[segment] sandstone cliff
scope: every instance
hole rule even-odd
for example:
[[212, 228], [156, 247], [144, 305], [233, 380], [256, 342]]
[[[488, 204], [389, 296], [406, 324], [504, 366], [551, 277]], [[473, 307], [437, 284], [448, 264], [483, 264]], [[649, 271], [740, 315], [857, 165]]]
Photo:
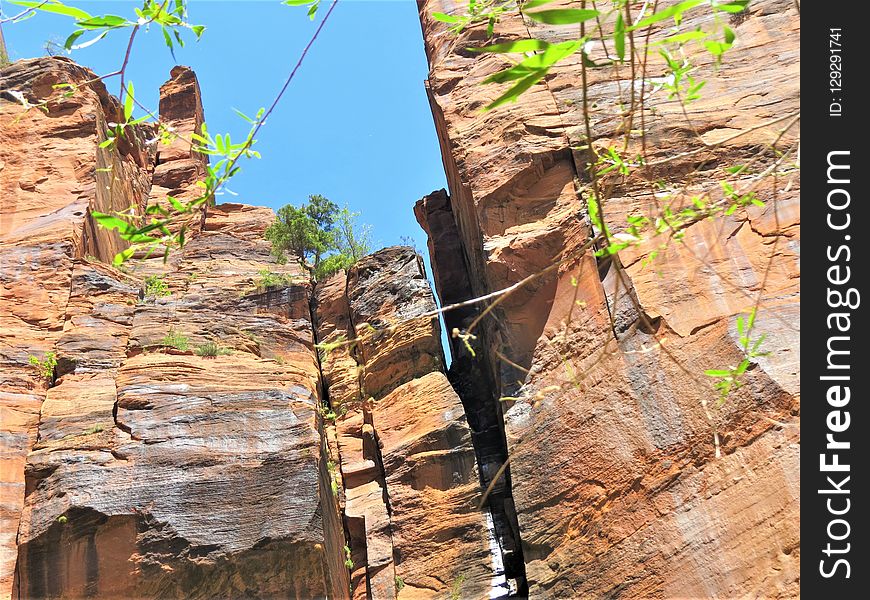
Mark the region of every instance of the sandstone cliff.
[[[526, 579], [531, 597], [797, 597], [799, 581], [799, 177], [794, 171], [780, 182], [770, 177], [758, 191], [766, 206], [713, 222], [703, 221], [688, 227], [684, 244], [671, 244], [651, 262], [658, 240], [621, 252], [619, 270], [587, 250], [503, 299], [476, 327], [477, 361], [456, 338], [452, 376], [460, 385], [475, 440], [493, 460], [480, 463], [485, 473], [509, 454], [508, 495], [494, 498], [517, 523], [520, 541], [503, 535], [506, 544], [520, 543], [523, 555], [512, 574]], [[461, 14], [463, 4], [445, 0], [420, 0], [419, 7], [430, 70], [427, 86], [450, 188], [419, 201], [416, 216], [428, 233], [437, 290], [444, 305], [502, 290], [555, 263], [591, 237], [584, 198], [589, 188], [579, 51], [513, 103], [485, 113], [480, 110], [504, 90], [481, 81], [509, 64], [502, 54], [471, 54], [466, 47], [483, 45], [485, 22], [455, 35], [431, 13]], [[649, 182], [658, 180], [669, 189], [690, 184], [702, 190], [718, 186], [716, 170], [747, 159], [775, 140], [782, 126], [764, 125], [799, 111], [799, 16], [793, 2], [760, 0], [731, 22], [740, 42], [720, 71], [710, 56], [694, 55], [698, 79], [708, 80], [701, 99], [689, 105], [688, 117], [702, 139], [680, 126], [679, 105], [664, 94], [648, 94], [645, 126], [652, 172], [617, 185], [605, 212], [612, 232], [625, 230], [626, 215], [643, 213], [657, 204]], [[747, 385], [713, 416], [724, 456], [715, 460], [712, 430], [700, 403], [710, 395], [710, 382], [698, 373], [740, 361], [736, 316], [749, 310], [759, 301], [758, 327], [767, 333], [770, 353], [750, 372]], [[592, 140], [604, 150], [620, 126], [618, 88], [631, 84], [613, 78], [613, 69], [589, 69]], [[576, 36], [576, 29], [525, 20], [509, 12], [495, 25], [496, 43], [533, 37], [556, 42]], [[467, 329], [486, 304], [445, 315], [448, 329]], [[505, 445], [490, 431], [504, 410]], [[778, 139], [785, 148], [796, 141], [796, 127]], [[664, 66], [653, 57], [648, 77], [660, 77]], [[701, 23], [688, 12], [682, 29], [689, 31]], [[653, 43], [666, 36], [666, 22], [651, 37]], [[678, 156], [657, 168], [656, 159]], [[721, 149], [707, 146], [725, 139]]]
[[[61, 57], [19, 61], [0, 71], [0, 598], [490, 598], [528, 595], [535, 598], [797, 597], [799, 593], [798, 466], [799, 424], [798, 320], [799, 180], [795, 174], [767, 205], [687, 228], [688, 244], [671, 246], [649, 266], [653, 245], [629, 248], [613, 263], [586, 251], [497, 301], [469, 303], [442, 315], [447, 331], [474, 329], [475, 338], [452, 337], [448, 370], [436, 305], [421, 258], [409, 247], [386, 248], [316, 286], [298, 267], [276, 264], [262, 235], [274, 216], [270, 209], [226, 203], [188, 221], [190, 241], [166, 260], [141, 256], [122, 271], [108, 265], [125, 242], [94, 224], [90, 211], [122, 210], [189, 196], [207, 164], [180, 139], [156, 145], [154, 128], [142, 127], [107, 149], [98, 147], [121, 107], [99, 82], [65, 98], [52, 85], [90, 81], [94, 74]], [[472, 27], [458, 38], [429, 15], [462, 9], [448, 0], [418, 1], [430, 71], [427, 87], [450, 187], [420, 199], [414, 210], [428, 237], [436, 290], [444, 306], [502, 290], [552, 265], [561, 252], [582, 247], [592, 234], [583, 194], [589, 183], [584, 163], [577, 62], [565, 62], [515, 103], [482, 114], [498, 90], [479, 83], [507, 62], [462, 50], [483, 40], [482, 27]], [[736, 26], [742, 43], [727, 74], [702, 61], [711, 83], [690, 117], [709, 143], [798, 109], [798, 17], [790, 1], [759, 0]], [[701, 406], [711, 387], [696, 374], [741, 359], [734, 317], [750, 308], [762, 290], [759, 320], [770, 350], [714, 419], [723, 455], [716, 459], [711, 426]], [[701, 167], [722, 157], [669, 122], [673, 105], [652, 96], [656, 116], [646, 124], [655, 156], [682, 156], [654, 174], [667, 183], [711, 186]], [[183, 135], [204, 122], [196, 75], [177, 66], [161, 90], [160, 119]], [[646, 183], [631, 180], [611, 198], [606, 219], [617, 232], [627, 216], [656, 202]], [[596, 141], [609, 138], [619, 125], [608, 101], [618, 83], [595, 71], [588, 92], [603, 107], [593, 124]], [[562, 29], [506, 16], [495, 30], [501, 41], [529, 37], [561, 40]], [[752, 155], [771, 138], [767, 127], [724, 143], [729, 161]], [[55, 372], [43, 378], [28, 361], [57, 353]], [[772, 46], [778, 68], [762, 83], [754, 74]], [[157, 275], [167, 287], [167, 295], [145, 294], [147, 277]], [[194, 351], [210, 341], [221, 348], [213, 357]], [[280, 276], [281, 285], [264, 286], [263, 271]]]
[[[446, 378], [434, 300], [417, 253], [400, 247], [380, 251], [315, 289], [298, 267], [277, 265], [262, 234], [275, 216], [270, 210], [230, 203], [211, 208], [203, 227], [194, 218], [192, 239], [168, 260], [141, 257], [122, 272], [106, 264], [124, 243], [92, 222], [90, 210], [142, 209], [170, 194], [185, 198], [205, 166], [178, 138], [169, 147], [148, 143], [154, 133], [145, 128], [110, 150], [98, 149], [106, 123], [117, 118], [118, 104], [97, 84], [44, 110], [22, 108], [18, 94], [3, 98], [2, 181], [3, 516], [2, 595], [26, 598], [241, 597], [442, 597], [451, 593], [486, 595], [493, 584], [495, 552], [479, 499], [478, 471], [461, 402]], [[17, 62], [2, 72], [3, 89], [18, 91], [32, 105], [50, 96], [56, 83], [87, 81], [93, 74], [61, 58]], [[196, 75], [179, 66], [161, 89], [161, 119], [180, 133], [192, 132], [203, 120]], [[44, 379], [28, 361], [56, 352], [57, 368]], [[166, 286], [166, 295], [146, 293], [144, 278], [157, 275]], [[217, 356], [200, 356], [195, 350], [210, 341], [221, 348]], [[338, 337], [347, 343], [317, 352], [314, 344]], [[263, 286], [264, 270], [283, 282], [278, 287]], [[372, 338], [367, 332], [390, 324], [397, 326]]]

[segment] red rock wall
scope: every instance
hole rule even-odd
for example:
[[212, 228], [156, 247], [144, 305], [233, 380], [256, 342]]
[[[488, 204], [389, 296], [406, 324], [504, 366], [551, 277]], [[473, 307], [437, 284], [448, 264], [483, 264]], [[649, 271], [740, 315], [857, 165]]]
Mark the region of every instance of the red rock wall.
[[[68, 323], [67, 310], [75, 280], [76, 261], [92, 254], [106, 261], [123, 247], [121, 241], [94, 226], [88, 210], [110, 211], [141, 203], [150, 185], [150, 154], [140, 136], [132, 136], [116, 148], [98, 149], [107, 121], [117, 120], [119, 106], [99, 82], [68, 98], [59, 97], [42, 108], [26, 109], [21, 100], [34, 106], [57, 94], [52, 86], [59, 83], [81, 83], [93, 78], [93, 74], [63, 58], [22, 60], [0, 71], [0, 271], [0, 361], [3, 370], [0, 379], [0, 415], [4, 433], [0, 478], [0, 597], [10, 594], [16, 557], [15, 540], [24, 499], [24, 462], [36, 439], [40, 407], [46, 396], [46, 386], [28, 363], [29, 356], [42, 357], [60, 342]], [[112, 339], [106, 339], [106, 351], [111, 353]], [[111, 165], [112, 174], [96, 171]]]
[[[168, 195], [190, 199], [206, 165], [179, 137], [167, 146], [157, 143], [154, 128], [133, 131], [115, 147], [99, 149], [108, 122], [117, 120], [118, 103], [99, 85], [47, 106], [48, 112], [22, 106], [18, 94], [3, 94], [2, 197], [2, 361], [2, 548], [0, 597], [32, 598], [263, 597], [399, 598], [482, 597], [498, 586], [487, 509], [479, 509], [481, 490], [471, 435], [460, 400], [445, 373], [434, 299], [419, 256], [409, 248], [388, 248], [364, 259], [347, 273], [313, 287], [299, 267], [277, 264], [262, 234], [275, 217], [270, 209], [234, 204], [212, 207], [204, 224], [195, 216], [186, 246], [168, 257], [140, 257], [118, 271], [107, 264], [124, 243], [92, 222], [89, 210], [143, 209]], [[51, 94], [58, 82], [91, 80], [93, 74], [62, 58], [22, 61], [2, 71], [3, 84], [33, 103]], [[161, 123], [185, 137], [204, 121], [194, 72], [178, 66], [161, 90]], [[50, 381], [40, 380], [27, 358], [55, 351], [59, 362]], [[158, 274], [169, 288], [167, 296], [145, 296], [144, 278]], [[215, 357], [200, 356], [193, 350], [210, 341], [227, 351]], [[261, 287], [262, 270], [286, 276], [284, 285]], [[321, 342], [354, 341], [317, 354], [314, 330]], [[184, 336], [188, 347], [172, 348], [163, 339], [171, 333]], [[40, 152], [23, 152], [22, 139]], [[339, 416], [329, 415], [326, 398]]]
[[[343, 562], [344, 529], [330, 490], [310, 307], [311, 288], [299, 269], [276, 265], [262, 233], [275, 217], [271, 210], [230, 204], [211, 209], [207, 227], [165, 263], [160, 259], [131, 263], [128, 275], [105, 265], [124, 243], [89, 220], [89, 210], [120, 210], [169, 193], [184, 198], [202, 174], [205, 163], [175, 142], [157, 154], [150, 129], [130, 133], [113, 149], [98, 149], [107, 121], [117, 121], [118, 104], [100, 85], [29, 111], [18, 100], [23, 97], [32, 104], [48, 97], [56, 83], [89, 81], [94, 75], [62, 58], [18, 62], [2, 71], [0, 178], [2, 182], [2, 363], [2, 543], [0, 597], [198, 597], [233, 596], [282, 597], [347, 596], [348, 578]], [[196, 76], [180, 66], [161, 90], [165, 124], [186, 135], [203, 121]], [[27, 359], [52, 350], [59, 356], [54, 381], [41, 381]], [[165, 297], [143, 297], [143, 276], [160, 272], [172, 293]], [[258, 283], [262, 269], [286, 274], [289, 284], [278, 289], [262, 289]], [[186, 351], [166, 348], [161, 341], [173, 329], [189, 338]], [[214, 340], [230, 353], [212, 358], [195, 355], [194, 348]]]
[[320, 355], [326, 392], [336, 417], [337, 475], [343, 483], [342, 499], [354, 565], [352, 584], [354, 598], [441, 598], [455, 590], [464, 597], [485, 597], [492, 585], [493, 568], [488, 539], [486, 510], [479, 510], [480, 488], [473, 446], [463, 407], [445, 374], [437, 317], [430, 315], [436, 305], [419, 256], [410, 248], [393, 246], [362, 259], [346, 274], [342, 273], [317, 286], [315, 297], [318, 339], [329, 348]]
[[[512, 488], [530, 595], [537, 598], [594, 597], [797, 597], [799, 587], [799, 415], [798, 326], [799, 175], [793, 170], [777, 178], [768, 177], [758, 189], [765, 206], [688, 227], [684, 244], [672, 244], [649, 266], [644, 261], [662, 240], [620, 254], [624, 275], [586, 252], [502, 301], [475, 333], [480, 364], [494, 382], [491, 397], [515, 396], [504, 416]], [[563, 250], [578, 248], [591, 236], [583, 198], [589, 187], [583, 146], [579, 52], [513, 103], [484, 114], [480, 109], [505, 90], [480, 82], [509, 64], [503, 56], [472, 54], [463, 49], [482, 44], [484, 24], [456, 36], [430, 14], [463, 12], [465, 2], [428, 0], [419, 2], [430, 72], [427, 85], [449, 183], [449, 198], [436, 193], [418, 204], [418, 218], [428, 231], [440, 297], [447, 303], [500, 290], [552, 264]], [[731, 22], [740, 42], [716, 70], [709, 57], [695, 56], [699, 79], [708, 79], [702, 99], [689, 106], [689, 117], [707, 145], [745, 128], [758, 128], [711, 150], [690, 132], [671, 125], [683, 118], [663, 93], [649, 95], [646, 122], [651, 161], [681, 155], [650, 175], [675, 188], [689, 183], [688, 174], [702, 167], [690, 183], [699, 191], [717, 186], [726, 166], [742, 163], [775, 138], [784, 124], [761, 126], [799, 110], [799, 16], [791, 1], [763, 0], [751, 3], [748, 16]], [[735, 317], [751, 310], [763, 286], [757, 332], [767, 332], [767, 357], [748, 373], [746, 385], [713, 416], [722, 442], [722, 459], [714, 458], [713, 434], [700, 402], [717, 400], [704, 370], [740, 362]], [[596, 143], [605, 148], [620, 124], [612, 69], [590, 70], [589, 101], [595, 107], [591, 125]], [[656, 203], [647, 181], [633, 179], [615, 188], [607, 205], [608, 224], [615, 233], [625, 228], [625, 217]], [[576, 35], [576, 29], [524, 22], [519, 15], [507, 15], [495, 27], [497, 42], [534, 37], [558, 42]], [[778, 140], [782, 149], [795, 144], [797, 127]], [[647, 77], [661, 77], [662, 64], [653, 58]], [[474, 313], [449, 318], [459, 327], [468, 325]], [[700, 24], [688, 13], [684, 31]], [[454, 341], [455, 356], [464, 357], [461, 341]]]

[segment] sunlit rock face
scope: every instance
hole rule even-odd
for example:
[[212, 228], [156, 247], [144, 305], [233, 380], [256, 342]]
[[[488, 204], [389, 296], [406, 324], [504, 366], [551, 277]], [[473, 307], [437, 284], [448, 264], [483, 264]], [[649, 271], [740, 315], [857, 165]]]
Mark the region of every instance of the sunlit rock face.
[[317, 335], [328, 350], [321, 352], [323, 379], [335, 418], [336, 441], [344, 487], [343, 500], [353, 562], [352, 584], [355, 598], [442, 598], [456, 590], [465, 597], [485, 597], [492, 587], [493, 559], [487, 540], [487, 511], [479, 508], [481, 493], [470, 431], [461, 402], [445, 374], [435, 303], [419, 256], [409, 247], [390, 247], [364, 258], [350, 269], [317, 286], [315, 296]]
[[[16, 559], [16, 534], [25, 494], [25, 459], [37, 439], [40, 407], [46, 396], [46, 383], [27, 362], [30, 356], [41, 359], [61, 342], [70, 321], [66, 310], [75, 281], [76, 260], [89, 255], [108, 260], [122, 247], [118, 239], [95, 227], [88, 210], [121, 210], [145, 197], [150, 183], [151, 153], [145, 144], [145, 132], [133, 133], [117, 147], [99, 149], [108, 121], [116, 121], [121, 107], [101, 83], [95, 83], [66, 98], [53, 88], [54, 84], [80, 84], [95, 77], [92, 73], [61, 57], [19, 61], [0, 70], [0, 237], [0, 422], [2, 426], [0, 469], [0, 595], [10, 594]], [[91, 359], [117, 362], [124, 345], [116, 339], [119, 325], [112, 324], [100, 341], [100, 348], [91, 348]], [[46, 102], [44, 109], [26, 106]], [[106, 171], [110, 166], [116, 177], [109, 177]]]
[[[594, 597], [798, 597], [799, 569], [799, 176], [794, 169], [756, 189], [765, 206], [689, 226], [683, 242], [671, 244], [650, 262], [662, 239], [620, 252], [620, 270], [582, 250], [591, 233], [583, 196], [588, 191], [579, 53], [560, 64], [513, 103], [482, 112], [505, 88], [482, 84], [482, 80], [510, 64], [503, 55], [469, 53], [464, 48], [483, 45], [485, 23], [456, 36], [430, 13], [456, 14], [462, 3], [427, 0], [418, 2], [430, 70], [427, 86], [450, 189], [428, 196], [417, 205], [417, 217], [428, 233], [439, 296], [445, 305], [500, 290], [555, 263], [560, 255], [570, 258], [502, 301], [476, 327], [478, 372], [492, 381], [491, 398], [510, 396], [520, 400], [502, 403], [511, 487], [530, 595], [539, 598]], [[679, 105], [647, 86], [645, 129], [649, 146], [647, 177], [632, 177], [614, 188], [604, 213], [612, 233], [625, 231], [627, 215], [649, 212], [657, 203], [651, 181], [661, 180], [669, 190], [688, 185], [694, 194], [717, 191], [726, 167], [742, 164], [775, 140], [780, 151], [794, 150], [798, 127], [776, 138], [799, 110], [799, 16], [793, 2], [762, 0], [729, 22], [739, 41], [717, 70], [709, 54], [694, 54], [695, 78], [708, 80], [700, 99], [689, 105], [688, 115], [698, 136], [685, 126]], [[713, 429], [701, 405], [718, 398], [703, 370], [740, 363], [736, 318], [759, 305], [757, 332], [765, 332], [767, 355], [747, 374], [746, 385], [711, 415], [720, 439], [722, 458], [715, 459]], [[588, 92], [592, 137], [604, 149], [622, 125], [617, 98], [631, 86], [626, 71], [618, 82], [612, 69], [589, 69]], [[576, 28], [541, 24], [508, 13], [495, 26], [496, 42], [534, 37], [554, 42], [578, 36]], [[647, 78], [663, 76], [662, 60], [652, 51]], [[468, 328], [478, 312], [453, 316], [451, 327]], [[686, 12], [683, 31], [694, 29], [704, 11]], [[761, 157], [758, 173], [773, 163], [772, 152]], [[466, 384], [472, 367], [461, 367], [455, 376]], [[478, 393], [479, 415], [492, 414]], [[652, 43], [667, 35], [663, 26], [652, 33]], [[641, 153], [639, 136], [626, 155]], [[457, 339], [454, 357], [466, 351]], [[636, 15], [645, 3], [631, 3]]]
[[[139, 597], [177, 596], [210, 598], [216, 595], [303, 598], [326, 595], [330, 579], [325, 558], [322, 499], [330, 493], [321, 483], [322, 453], [317, 364], [308, 309], [309, 285], [293, 285], [271, 297], [255, 289], [259, 270], [282, 270], [292, 277], [300, 273], [274, 265], [266, 243], [236, 235], [230, 226], [201, 234], [180, 253], [179, 268], [166, 274], [171, 295], [138, 303], [138, 289], [108, 270], [82, 263], [74, 270], [66, 330], [56, 348], [71, 367], [48, 392], [42, 407], [39, 440], [28, 457], [26, 470], [28, 490], [19, 536], [18, 578], [21, 591], [32, 597], [122, 596]], [[269, 225], [269, 214], [236, 205], [214, 210], [244, 230]], [[161, 340], [172, 330], [189, 338], [189, 350], [165, 348]], [[199, 356], [192, 350], [212, 340], [230, 353], [213, 357]], [[119, 356], [104, 344], [112, 330], [123, 352]]]
[[[177, 141], [157, 152], [152, 128], [130, 130], [121, 143], [99, 149], [108, 122], [118, 121], [120, 105], [97, 83], [63, 99], [55, 85], [88, 81], [95, 75], [63, 58], [16, 62], [2, 71], [3, 93], [0, 161], [2, 248], [2, 424], [3, 430], [1, 595], [19, 597], [341, 597], [349, 592], [342, 556], [345, 535], [327, 476], [318, 365], [311, 322], [311, 284], [299, 267], [277, 265], [262, 234], [274, 218], [272, 210], [231, 204], [211, 209], [207, 225], [165, 264], [161, 259], [136, 262], [125, 273], [106, 265], [125, 242], [93, 224], [89, 212], [144, 208], [147, 199], [168, 193], [191, 198], [205, 163]], [[179, 66], [160, 91], [164, 123], [184, 136], [203, 122], [196, 75]], [[55, 351], [58, 363], [52, 376], [43, 380], [27, 360]], [[160, 273], [170, 294], [160, 297], [144, 296], [143, 276]], [[258, 283], [263, 270], [286, 275], [281, 289], [265, 289]], [[211, 341], [222, 347], [217, 356], [199, 356], [194, 350]], [[174, 332], [186, 342], [173, 349], [163, 339]], [[50, 98], [44, 110], [24, 107]]]
[[[262, 234], [275, 217], [271, 209], [227, 203], [184, 218], [188, 243], [167, 258], [139, 256], [122, 271], [109, 265], [125, 241], [96, 225], [89, 214], [195, 198], [207, 163], [183, 140], [204, 123], [199, 85], [191, 69], [176, 66], [160, 91], [160, 120], [180, 136], [163, 145], [154, 125], [132, 129], [117, 144], [98, 148], [122, 107], [98, 82], [66, 97], [55, 85], [90, 81], [95, 74], [61, 57], [19, 61], [0, 70], [0, 570], [0, 598], [484, 598], [528, 593], [535, 598], [797, 597], [799, 580], [798, 477], [799, 413], [798, 328], [799, 177], [793, 169], [756, 189], [765, 205], [687, 227], [684, 241], [657, 252], [661, 239], [623, 250], [615, 266], [585, 249], [591, 230], [583, 196], [588, 190], [578, 53], [512, 104], [481, 112], [502, 90], [479, 83], [508, 64], [504, 57], [469, 53], [485, 36], [476, 26], [456, 38], [430, 12], [456, 12], [462, 3], [428, 0], [418, 2], [430, 72], [427, 86], [449, 185], [417, 202], [416, 217], [427, 232], [437, 290], [443, 306], [496, 292], [563, 261], [510, 294], [451, 309], [442, 317], [449, 332], [473, 329], [474, 337], [452, 337], [448, 370], [434, 298], [419, 255], [405, 246], [382, 249], [326, 281], [314, 282], [302, 267], [277, 262]], [[613, 233], [625, 230], [626, 216], [655, 208], [653, 181], [702, 193], [716, 187], [727, 167], [751, 160], [798, 111], [798, 15], [791, 1], [760, 0], [731, 24], [740, 41], [718, 71], [706, 55], [693, 56], [705, 93], [687, 109], [695, 131], [677, 126], [680, 108], [650, 88], [645, 124], [651, 173], [615, 185], [604, 214]], [[768, 355], [747, 373], [745, 385], [708, 419], [701, 404], [716, 401], [703, 371], [740, 362], [736, 317], [756, 305]], [[588, 101], [597, 107], [589, 129], [603, 147], [623, 125], [614, 99], [627, 84], [605, 69], [589, 72]], [[495, 27], [500, 42], [530, 36], [559, 42], [577, 33], [507, 15]], [[29, 361], [55, 352], [54, 372], [43, 378]], [[162, 276], [168, 295], [145, 294], [147, 276]], [[795, 126], [775, 141], [785, 151], [798, 139]], [[653, 56], [647, 78], [662, 77], [662, 64]], [[264, 286], [263, 272], [282, 276], [279, 286]], [[719, 435], [721, 458], [715, 458], [714, 429]], [[688, 12], [683, 27], [699, 25]]]
[[[447, 378], [435, 302], [419, 256], [409, 247], [388, 248], [363, 259], [349, 271], [315, 286], [301, 266], [277, 263], [263, 234], [276, 215], [268, 208], [226, 203], [186, 219], [188, 242], [167, 258], [140, 256], [119, 270], [109, 264], [126, 242], [94, 224], [89, 212], [144, 208], [171, 196], [192, 199], [206, 164], [179, 138], [160, 145], [155, 127], [131, 129], [125, 142], [99, 149], [108, 122], [118, 121], [120, 106], [99, 84], [59, 101], [56, 84], [89, 81], [94, 74], [66, 60], [49, 58], [16, 63], [0, 72], [6, 90], [0, 109], [12, 125], [2, 130], [2, 291], [0, 345], [2, 360], [2, 542], [0, 596], [19, 598], [238, 598], [409, 598], [488, 595], [493, 588], [494, 553], [469, 429], [461, 401]], [[161, 122], [185, 138], [203, 123], [199, 88], [192, 70], [176, 66], [160, 93]], [[56, 354], [57, 364], [44, 379], [28, 359]], [[156, 275], [166, 287], [159, 295], [145, 282]], [[23, 106], [49, 98], [47, 112]], [[278, 286], [265, 286], [264, 272], [282, 281]], [[202, 351], [208, 343], [218, 346], [212, 357]]]

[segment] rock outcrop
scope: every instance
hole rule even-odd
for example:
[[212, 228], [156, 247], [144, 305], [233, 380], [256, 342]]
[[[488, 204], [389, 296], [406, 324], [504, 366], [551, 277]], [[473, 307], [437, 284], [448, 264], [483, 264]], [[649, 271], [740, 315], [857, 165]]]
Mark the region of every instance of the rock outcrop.
[[[128, 210], [193, 197], [209, 163], [184, 140], [204, 123], [198, 81], [190, 68], [175, 67], [160, 92], [161, 128], [140, 125], [102, 149], [108, 123], [119, 121], [120, 106], [91, 72], [63, 58], [25, 59], [0, 71], [0, 598], [351, 598], [358, 599], [771, 597], [799, 596], [799, 176], [785, 167], [756, 187], [762, 204], [687, 225], [680, 244], [653, 238], [605, 258], [594, 253], [583, 101], [595, 104], [591, 142], [603, 150], [624, 126], [616, 99], [628, 83], [608, 69], [590, 69], [584, 99], [578, 54], [560, 63], [516, 103], [481, 112], [502, 90], [480, 82], [508, 64], [503, 56], [465, 51], [485, 39], [485, 23], [455, 34], [430, 13], [463, 11], [462, 2], [418, 0], [430, 73], [427, 87], [449, 186], [418, 201], [414, 212], [426, 232], [440, 305], [459, 304], [440, 315], [421, 258], [409, 247], [386, 247], [316, 285], [300, 267], [277, 263], [262, 235], [275, 216], [271, 209], [226, 203], [175, 221], [188, 229], [187, 243], [167, 258], [139, 255], [122, 270], [110, 264], [127, 243], [95, 223], [90, 213]], [[613, 183], [603, 212], [610, 232], [626, 232], [626, 217], [655, 209], [661, 189], [708, 193], [731, 165], [755, 159], [758, 171], [732, 174], [737, 184], [774, 164], [766, 145], [788, 148], [798, 139], [796, 126], [776, 136], [799, 109], [796, 9], [786, 0], [759, 0], [731, 24], [740, 41], [720, 71], [708, 55], [691, 56], [708, 86], [687, 112], [693, 128], [673, 126], [683, 111], [649, 86], [643, 127], [649, 147], [632, 138], [627, 154], [647, 152], [646, 172]], [[742, 360], [735, 317], [756, 307], [766, 350], [720, 408], [705, 371]], [[533, 37], [559, 42], [576, 33], [507, 13], [494, 26], [498, 42]], [[451, 340], [449, 368], [441, 342], [441, 316]], [[755, 72], [773, 59], [778, 64], [762, 82]], [[663, 71], [655, 57], [646, 76], [653, 82]], [[32, 360], [58, 359], [41, 373]], [[57, 84], [84, 84], [74, 94]], [[683, 27], [701, 23], [690, 11]], [[498, 292], [529, 278], [508, 295]]]
[[[30, 355], [41, 359], [59, 343], [68, 322], [66, 311], [76, 270], [75, 260], [91, 255], [109, 262], [121, 245], [117, 237], [97, 228], [89, 216], [89, 210], [122, 210], [148, 194], [150, 157], [141, 136], [130, 136], [115, 148], [99, 148], [109, 121], [116, 121], [121, 107], [98, 82], [66, 98], [51, 86], [62, 83], [77, 84], [93, 78], [93, 74], [64, 58], [19, 61], [0, 71], [0, 273], [0, 345], [3, 445], [0, 481], [0, 593], [9, 594], [16, 557], [16, 534], [25, 491], [24, 462], [37, 437], [40, 407], [46, 396], [46, 381], [36, 376], [28, 361]], [[106, 357], [112, 354], [113, 334], [108, 332], [108, 339], [101, 339]], [[45, 103], [45, 110], [22, 106]], [[111, 174], [97, 170], [112, 166]]]
[[[94, 75], [62, 58], [18, 62], [2, 72], [5, 94], [1, 105], [5, 128], [0, 176], [3, 184], [2, 356], [3, 478], [2, 596], [37, 598], [260, 597], [405, 598], [484, 595], [499, 584], [486, 511], [479, 508], [481, 493], [470, 432], [460, 400], [447, 380], [435, 302], [419, 257], [411, 248], [396, 247], [377, 252], [315, 290], [302, 268], [277, 264], [262, 234], [275, 217], [272, 210], [226, 203], [185, 221], [192, 232], [184, 248], [164, 258], [141, 256], [122, 271], [108, 264], [125, 242], [94, 224], [90, 211], [143, 210], [167, 197], [190, 199], [206, 165], [179, 137], [159, 146], [155, 128], [130, 129], [123, 142], [99, 149], [108, 122], [117, 120], [118, 104], [99, 83], [59, 101], [56, 84], [88, 82]], [[198, 86], [191, 70], [178, 66], [161, 90], [161, 125], [185, 138], [203, 122]], [[42, 374], [29, 361], [53, 353], [58, 363]], [[22, 137], [42, 150], [30, 157], [16, 146]], [[43, 101], [47, 111], [28, 108]]]
[[[502, 55], [469, 53], [464, 48], [483, 45], [485, 22], [456, 35], [430, 13], [459, 14], [463, 3], [428, 0], [418, 2], [431, 72], [427, 85], [450, 187], [418, 202], [416, 216], [428, 233], [439, 296], [445, 305], [502, 290], [554, 264], [558, 266], [498, 301], [476, 325], [479, 309], [444, 317], [461, 332], [475, 324], [478, 367], [455, 366], [457, 381], [492, 381], [490, 390], [470, 389], [461, 393], [477, 437], [487, 426], [475, 427], [474, 415], [499, 415], [498, 399], [506, 396], [504, 422], [509, 468], [505, 481], [516, 511], [529, 594], [537, 598], [596, 597], [798, 597], [799, 576], [799, 397], [798, 380], [799, 178], [796, 171], [765, 179], [756, 191], [765, 205], [687, 227], [684, 241], [659, 249], [664, 236], [620, 252], [618, 265], [581, 250], [592, 234], [585, 199], [590, 190], [579, 51], [518, 99], [485, 114], [481, 109], [505, 90], [481, 81], [510, 64]], [[799, 16], [793, 2], [761, 0], [730, 21], [739, 41], [718, 71], [709, 53], [692, 54], [696, 80], [707, 79], [701, 98], [688, 106], [688, 117], [698, 135], [674, 124], [684, 121], [679, 104], [647, 87], [645, 119], [649, 171], [616, 184], [606, 204], [607, 226], [615, 234], [626, 230], [626, 215], [648, 214], [659, 204], [650, 182], [658, 180], [667, 192], [690, 184], [695, 194], [717, 188], [727, 166], [744, 163], [774, 141], [784, 151], [795, 146], [797, 127], [778, 135], [799, 111], [798, 60]], [[740, 363], [736, 318], [759, 305], [756, 332], [766, 332], [769, 354], [747, 373], [747, 383], [707, 420], [702, 402], [715, 406], [717, 396], [703, 370]], [[589, 69], [588, 100], [594, 112], [590, 127], [595, 147], [605, 150], [623, 126], [618, 99], [632, 83], [614, 78], [614, 69]], [[558, 42], [576, 35], [576, 28], [525, 21], [519, 14], [505, 13], [495, 27], [495, 43], [531, 37]], [[651, 55], [647, 76], [654, 82], [664, 71], [660, 57]], [[687, 12], [681, 28], [691, 32], [703, 11]], [[772, 164], [775, 154], [769, 150], [756, 161], [759, 173]], [[454, 338], [454, 356], [464, 361], [465, 342]], [[652, 43], [667, 35], [667, 21], [652, 34]], [[714, 431], [718, 431], [723, 458], [715, 459]], [[625, 156], [642, 153], [637, 135]], [[475, 368], [486, 372], [469, 378], [462, 373]], [[600, 44], [591, 59], [605, 61]], [[479, 447], [498, 450], [494, 438]]]
[[354, 598], [440, 598], [454, 591], [470, 597], [484, 597], [495, 584], [486, 513], [478, 508], [480, 491], [473, 447], [462, 404], [446, 377], [435, 303], [419, 256], [411, 248], [393, 247], [364, 258], [349, 270], [320, 285], [315, 298], [317, 329], [322, 349], [322, 364], [325, 387], [335, 419], [336, 440], [344, 489], [343, 503], [349, 531], [354, 565], [353, 582]]

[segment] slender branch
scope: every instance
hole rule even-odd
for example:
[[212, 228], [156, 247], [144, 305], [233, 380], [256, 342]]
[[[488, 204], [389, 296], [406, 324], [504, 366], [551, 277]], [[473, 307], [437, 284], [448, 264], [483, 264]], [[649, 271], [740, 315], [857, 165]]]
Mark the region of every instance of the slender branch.
[[[278, 104], [282, 98], [303, 62], [307, 54], [319, 35], [339, 1], [340, 0], [334, 0], [309, 41], [304, 48], [299, 58], [272, 103], [254, 127], [240, 152], [232, 159], [225, 171], [225, 172], [230, 173], [240, 157], [245, 154], [247, 150], [251, 148], [255, 137]], [[203, 204], [203, 210], [202, 223], [206, 222], [208, 202]]]
[[119, 100], [123, 102], [126, 93], [124, 84], [125, 82], [125, 74], [131, 55], [133, 43], [140, 26], [138, 25], [133, 27], [126, 49], [124, 59], [121, 66], [117, 72], [120, 76], [120, 87]]
[[38, 9], [50, 1], [48, 0], [42, 0], [38, 5], [24, 9], [24, 10], [13, 16], [5, 18], [0, 18], [0, 25], [9, 22], [15, 22], [25, 17], [29, 13]]

